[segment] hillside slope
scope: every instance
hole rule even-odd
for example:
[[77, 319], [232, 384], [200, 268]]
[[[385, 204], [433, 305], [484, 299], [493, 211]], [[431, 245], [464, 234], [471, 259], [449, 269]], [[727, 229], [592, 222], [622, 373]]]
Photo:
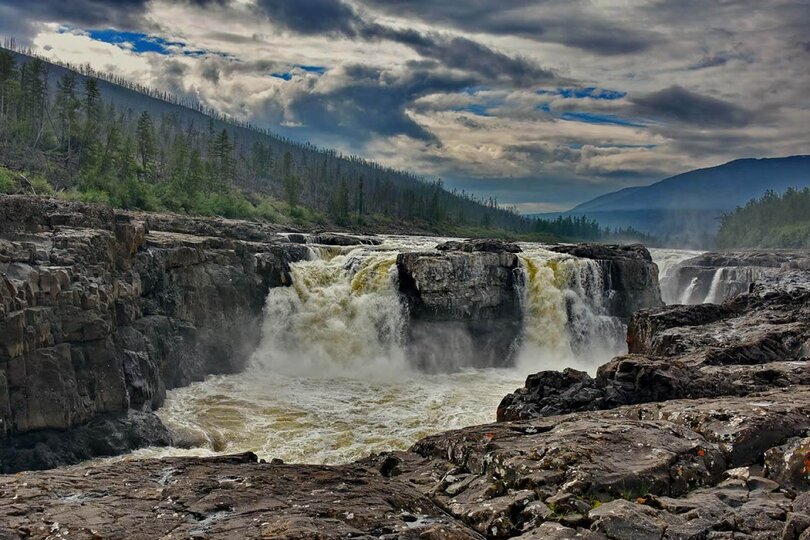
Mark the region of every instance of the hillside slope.
[[364, 159], [286, 139], [243, 122], [226, 119], [194, 102], [133, 84], [110, 74], [96, 72], [85, 66], [58, 65], [21, 52], [0, 48], [0, 95], [0, 164], [16, 170], [42, 174], [59, 189], [90, 191], [98, 201], [125, 208], [178, 211], [230, 217], [249, 217], [258, 212], [278, 220], [280, 213], [309, 224], [350, 226], [371, 223], [443, 232], [465, 227], [480, 227], [517, 232], [525, 231], [532, 224], [514, 211], [498, 208], [494, 203], [445, 190], [440, 180], [426, 179], [409, 172], [392, 169]]

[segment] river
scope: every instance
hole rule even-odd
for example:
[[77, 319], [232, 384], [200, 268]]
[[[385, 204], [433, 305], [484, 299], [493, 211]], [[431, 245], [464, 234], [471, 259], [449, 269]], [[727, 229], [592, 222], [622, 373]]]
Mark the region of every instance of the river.
[[[399, 252], [431, 250], [440, 238], [387, 237], [382, 245], [344, 248], [311, 246], [311, 259], [292, 265], [293, 287], [272, 289], [266, 301], [262, 341], [248, 370], [238, 375], [211, 376], [202, 382], [171, 391], [158, 414], [165, 424], [194, 444], [192, 448], [147, 448], [131, 453], [128, 459], [182, 455], [205, 455], [251, 451], [266, 459], [278, 458], [287, 462], [336, 464], [348, 462], [375, 452], [406, 449], [419, 438], [449, 429], [494, 421], [497, 406], [504, 395], [523, 385], [526, 375], [540, 370], [573, 367], [591, 372], [613, 356], [624, 351], [624, 327], [619, 320], [605, 315], [602, 305], [602, 284], [598, 263], [551, 252], [536, 244], [521, 244], [525, 283], [522, 293], [525, 324], [523, 343], [514, 368], [492, 369], [463, 369], [444, 373], [440, 364], [431, 375], [409, 367], [402, 343], [406, 319], [396, 291], [396, 257]], [[652, 250], [664, 275], [671, 267], [694, 253], [674, 250]]]

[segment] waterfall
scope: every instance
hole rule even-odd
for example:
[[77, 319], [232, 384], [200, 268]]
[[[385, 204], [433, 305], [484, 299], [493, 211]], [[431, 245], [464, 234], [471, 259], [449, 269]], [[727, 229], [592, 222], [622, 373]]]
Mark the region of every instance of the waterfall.
[[531, 363], [533, 369], [558, 369], [562, 364], [592, 371], [596, 365], [625, 350], [624, 338], [627, 330], [619, 319], [608, 315], [604, 306], [605, 290], [602, 267], [596, 261], [563, 255], [540, 248], [526, 250], [521, 257], [525, 274], [522, 296], [524, 307], [524, 327], [523, 348], [518, 362], [523, 368]]
[[[311, 259], [291, 264], [292, 286], [271, 289], [266, 299], [262, 341], [254, 357], [254, 364], [269, 372], [295, 376], [319, 377], [342, 376], [368, 378], [397, 377], [419, 364], [406, 356], [405, 336], [409, 321], [404, 303], [398, 292], [396, 261], [398, 252], [414, 249], [424, 251], [436, 245], [391, 239], [382, 246], [329, 247], [310, 245]], [[548, 251], [535, 245], [528, 245], [521, 256], [523, 286], [519, 292], [524, 315], [522, 346], [517, 362], [526, 371], [574, 366], [589, 370], [624, 350], [625, 327], [619, 319], [609, 316], [604, 305], [605, 294], [604, 271], [598, 262]], [[437, 358], [448, 360], [458, 346], [449, 335], [431, 335]], [[464, 362], [458, 365], [444, 362], [438, 371], [466, 368]]]
[[695, 290], [699, 282], [698, 277], [693, 277], [690, 283], [682, 295], [679, 304], [690, 304], [691, 297], [692, 297]]
[[406, 317], [396, 289], [396, 252], [374, 251], [364, 248], [347, 249], [315, 248], [315, 259], [291, 264], [292, 286], [271, 289], [266, 300], [262, 342], [253, 361], [275, 372], [306, 376], [327, 376], [339, 373], [345, 374], [385, 376], [398, 373], [407, 368], [402, 346]]
[[659, 270], [659, 285], [663, 301], [667, 304], [673, 304], [682, 303], [683, 292], [679, 285], [679, 272], [683, 263], [688, 260], [704, 253], [700, 251], [650, 248], [650, 253]]
[[[396, 261], [399, 252], [432, 250], [438, 240], [418, 237], [387, 237], [381, 246], [333, 247], [309, 244], [311, 259], [291, 264], [292, 286], [271, 289], [266, 299], [262, 341], [248, 370], [239, 374], [208, 377], [206, 381], [170, 391], [165, 405], [159, 413], [166, 425], [203, 448], [190, 450], [152, 449], [144, 456], [159, 457], [185, 452], [202, 454], [253, 451], [265, 459], [279, 458], [290, 462], [347, 463], [375, 452], [407, 449], [415, 440], [445, 429], [493, 421], [501, 397], [523, 383], [527, 374], [541, 370], [571, 367], [589, 371], [624, 348], [622, 322], [605, 314], [603, 270], [598, 263], [548, 251], [534, 244], [524, 245], [519, 271], [524, 279], [517, 292], [522, 303], [524, 334], [515, 367], [508, 369], [458, 367], [458, 371], [420, 371], [406, 356], [408, 317], [399, 289]], [[456, 345], [444, 333], [436, 332], [433, 343], [445, 363]]]
[[723, 280], [727, 269], [721, 267], [716, 270], [712, 279], [708, 293], [703, 303], [717, 303], [723, 299], [721, 297], [718, 301], [718, 292], [723, 284]]

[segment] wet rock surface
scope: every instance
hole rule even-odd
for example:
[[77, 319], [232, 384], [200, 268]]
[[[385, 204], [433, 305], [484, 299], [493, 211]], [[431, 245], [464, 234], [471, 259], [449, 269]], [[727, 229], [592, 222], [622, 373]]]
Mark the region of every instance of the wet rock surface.
[[333, 539], [345, 538], [378, 539], [476, 540], [482, 537], [448, 515], [412, 486], [400, 481], [383, 477], [375, 470], [359, 466], [330, 467], [257, 463], [254, 455], [201, 459], [173, 459], [112, 464], [97, 468], [68, 468], [47, 473], [28, 473], [0, 478], [0, 538], [152, 539], [163, 538], [195, 538], [228, 539], [238, 538]]

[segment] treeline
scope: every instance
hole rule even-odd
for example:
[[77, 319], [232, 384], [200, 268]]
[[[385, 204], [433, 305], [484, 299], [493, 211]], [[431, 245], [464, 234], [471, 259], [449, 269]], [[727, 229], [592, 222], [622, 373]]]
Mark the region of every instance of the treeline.
[[590, 219], [586, 216], [559, 216], [553, 220], [536, 219], [533, 229], [537, 233], [551, 235], [562, 240], [590, 241], [599, 242], [625, 242], [629, 241], [640, 242], [652, 245], [655, 241], [654, 237], [645, 234], [630, 227], [624, 228], [612, 228], [608, 227], [602, 228], [596, 220]]
[[429, 181], [354, 157], [291, 142], [220, 119], [205, 116], [178, 106], [156, 116], [143, 96], [143, 108], [117, 106], [115, 102], [104, 98], [99, 79], [55, 66], [39, 58], [29, 58], [0, 49], [0, 142], [8, 152], [40, 157], [36, 168], [58, 183], [77, 189], [86, 199], [105, 202], [124, 208], [158, 209], [239, 217], [260, 216], [278, 220], [280, 213], [307, 220], [344, 225], [361, 224], [371, 220], [411, 223], [438, 230], [453, 226], [472, 226], [526, 232], [531, 222], [513, 211], [498, 207], [497, 202], [446, 190], [440, 180]]
[[716, 241], [717, 248], [810, 248], [810, 188], [798, 189], [791, 188], [781, 194], [769, 190], [761, 198], [752, 200], [743, 207], [739, 207], [733, 212], [722, 217]]

